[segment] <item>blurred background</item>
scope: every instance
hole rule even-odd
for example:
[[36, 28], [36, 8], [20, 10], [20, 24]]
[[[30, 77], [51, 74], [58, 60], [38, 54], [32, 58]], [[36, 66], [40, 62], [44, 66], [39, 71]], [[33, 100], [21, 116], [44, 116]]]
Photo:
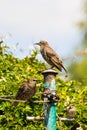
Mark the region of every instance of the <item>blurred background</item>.
[[[64, 61], [64, 63], [68, 69], [70, 74], [70, 78], [80, 81], [85, 84], [87, 79], [87, 0], [73, 0], [75, 1], [69, 0], [36, 0], [38, 1], [32, 0], [14, 0], [16, 1], [10, 0], [0, 0], [0, 38], [1, 42], [3, 39], [3, 44], [4, 44], [10, 47], [10, 49], [14, 56], [19, 58], [22, 59], [27, 56], [31, 54], [33, 48], [33, 43], [37, 42], [41, 40], [45, 40], [48, 41], [51, 46], [60, 56]], [[43, 60], [40, 54], [39, 53], [37, 57], [39, 60]]]

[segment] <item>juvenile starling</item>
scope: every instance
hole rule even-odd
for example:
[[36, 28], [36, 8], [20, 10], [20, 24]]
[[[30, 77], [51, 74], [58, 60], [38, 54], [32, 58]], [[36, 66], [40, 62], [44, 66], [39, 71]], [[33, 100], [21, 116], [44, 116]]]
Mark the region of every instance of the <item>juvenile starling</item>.
[[[17, 100], [23, 100], [27, 101], [29, 99], [33, 96], [34, 96], [34, 95], [36, 91], [36, 79], [35, 78], [31, 78], [27, 80], [28, 81], [23, 82], [18, 91], [15, 98]], [[14, 102], [13, 106], [17, 106], [18, 104], [18, 102]]]
[[47, 62], [49, 64], [53, 67], [52, 68], [56, 67], [59, 71], [62, 71], [62, 67], [65, 71], [66, 73], [67, 71], [63, 65], [62, 59], [58, 56], [56, 52], [50, 47], [47, 41], [40, 41], [39, 43], [35, 43], [35, 44], [40, 46], [40, 51], [43, 57]]
[[69, 104], [71, 105], [67, 106], [66, 110], [66, 114], [67, 118], [74, 118], [76, 113], [76, 108], [73, 104]]

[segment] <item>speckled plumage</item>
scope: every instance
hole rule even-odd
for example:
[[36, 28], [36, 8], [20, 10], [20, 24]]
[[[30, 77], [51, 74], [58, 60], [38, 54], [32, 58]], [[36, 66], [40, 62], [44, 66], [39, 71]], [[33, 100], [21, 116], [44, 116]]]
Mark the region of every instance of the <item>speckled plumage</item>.
[[[26, 100], [26, 101], [33, 96], [34, 96], [34, 95], [36, 91], [36, 79], [35, 78], [31, 78], [27, 80], [28, 81], [23, 82], [18, 91], [15, 98], [17, 100]], [[14, 104], [12, 105], [17, 106], [18, 104], [18, 102], [14, 102]]]
[[76, 113], [76, 108], [73, 104], [69, 104], [71, 105], [67, 106], [66, 110], [66, 114], [67, 118], [74, 118]]
[[55, 67], [60, 71], [62, 71], [62, 67], [67, 73], [67, 71], [63, 65], [62, 59], [58, 56], [56, 52], [49, 46], [48, 42], [44, 41], [41, 41], [38, 43], [35, 44], [40, 46], [40, 51], [43, 57], [47, 62], [49, 64], [53, 67], [51, 68]]

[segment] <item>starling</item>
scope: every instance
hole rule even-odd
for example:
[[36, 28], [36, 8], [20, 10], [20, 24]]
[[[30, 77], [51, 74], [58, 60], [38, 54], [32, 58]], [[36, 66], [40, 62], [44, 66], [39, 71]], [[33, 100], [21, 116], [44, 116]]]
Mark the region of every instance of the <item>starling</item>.
[[67, 118], [74, 118], [76, 113], [76, 109], [74, 105], [73, 104], [69, 104], [71, 105], [67, 106], [66, 110], [66, 114]]
[[[38, 81], [34, 78], [31, 78], [27, 80], [28, 81], [23, 82], [18, 91], [15, 98], [17, 100], [23, 100], [27, 101], [29, 99], [33, 96], [34, 96], [34, 95], [36, 91], [36, 81]], [[14, 102], [13, 106], [17, 106], [18, 104], [18, 102]]]
[[56, 52], [50, 47], [47, 41], [40, 41], [39, 43], [35, 43], [35, 44], [40, 46], [40, 51], [43, 57], [47, 62], [49, 64], [53, 67], [52, 68], [56, 67], [59, 71], [62, 71], [62, 67], [65, 71], [66, 73], [67, 71], [63, 65], [62, 59], [58, 56]]

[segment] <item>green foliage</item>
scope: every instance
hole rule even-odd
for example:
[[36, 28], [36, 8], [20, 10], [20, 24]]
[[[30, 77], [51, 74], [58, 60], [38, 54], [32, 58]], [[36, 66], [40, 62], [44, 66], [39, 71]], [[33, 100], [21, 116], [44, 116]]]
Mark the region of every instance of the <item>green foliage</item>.
[[[36, 58], [36, 56], [37, 52], [34, 52], [31, 57], [26, 57], [22, 60], [19, 59], [14, 57], [14, 56], [10, 54], [6, 54], [0, 55], [0, 96], [9, 95], [14, 95], [17, 93], [18, 89], [19, 88], [21, 83], [26, 80], [30, 77], [34, 77], [38, 79], [37, 80], [41, 81], [41, 82], [37, 84], [37, 93], [43, 89], [42, 87], [42, 83], [43, 77], [41, 73], [45, 68], [45, 67], [44, 63], [39, 62]], [[19, 104], [15, 109], [12, 105], [12, 103], [8, 102], [4, 101], [6, 102], [0, 100], [0, 110], [4, 112], [4, 115], [0, 116], [0, 129], [5, 129], [3, 128], [12, 129], [28, 129], [32, 128], [32, 130], [37, 129], [38, 127], [38, 125], [42, 127], [42, 123], [34, 121], [29, 123], [26, 119], [26, 116], [34, 116], [39, 115], [37, 116], [42, 116], [42, 106], [40, 103], [39, 105], [31, 103], [29, 104], [19, 103]], [[35, 95], [32, 100], [40, 100], [40, 93], [39, 95]]]
[[[83, 86], [81, 83], [74, 80], [69, 81], [71, 80], [64, 82], [63, 80], [57, 79], [57, 87], [58, 85], [57, 89], [60, 97], [61, 97], [61, 101], [58, 104], [57, 108], [59, 116], [64, 117], [66, 116], [65, 111], [65, 110], [67, 106], [67, 105], [72, 104], [74, 104], [77, 110], [76, 111], [75, 122], [71, 123], [69, 122], [65, 123], [67, 122], [62, 123], [63, 129], [64, 130], [68, 130], [69, 127], [69, 129], [70, 130], [70, 128], [75, 124], [73, 123], [77, 122], [81, 125], [84, 130], [86, 130], [87, 128], [87, 118], [86, 114], [87, 110], [87, 86]], [[68, 127], [68, 128], [66, 127], [67, 125]]]
[[70, 65], [69, 70], [71, 74], [71, 78], [74, 79], [75, 79], [81, 82], [86, 85], [87, 85], [87, 79], [86, 81], [87, 77], [87, 56], [83, 58], [79, 63], [77, 62]]
[[[44, 69], [45, 71], [45, 64], [41, 62], [36, 59], [36, 56], [38, 52], [36, 50], [29, 58], [28, 56], [21, 60], [17, 58], [10, 54], [4, 54], [0, 55], [0, 96], [10, 95], [14, 95], [16, 94], [21, 83], [25, 80], [30, 77], [34, 77], [38, 80], [40, 81], [37, 85], [37, 92], [33, 98], [27, 103], [19, 103], [17, 107], [15, 108], [12, 106], [13, 102], [8, 101], [4, 101], [0, 100], [0, 130], [31, 130], [44, 130], [44, 126], [42, 121], [35, 121], [37, 120], [32, 121], [28, 121], [26, 120], [26, 116], [44, 116], [43, 112], [44, 112], [43, 108], [43, 104], [39, 103], [40, 104], [34, 103], [32, 102], [36, 100], [41, 100], [41, 93], [39, 93], [43, 91], [43, 77], [41, 73]], [[62, 80], [57, 76], [56, 81], [56, 85], [58, 93], [59, 97], [60, 95], [61, 100], [57, 105], [57, 112], [59, 116], [64, 117], [65, 117], [65, 109], [68, 104], [72, 103], [76, 106], [77, 110], [77, 113], [75, 118], [84, 129], [84, 130], [87, 129], [87, 118], [86, 114], [87, 110], [87, 86], [83, 86], [81, 83], [74, 81], [66, 81], [66, 82]], [[75, 123], [69, 123], [63, 122], [62, 125], [63, 129], [66, 130], [70, 129], [73, 125]], [[57, 126], [60, 130], [60, 124], [57, 120]], [[14, 97], [10, 97], [11, 99]]]
[[[86, 52], [85, 56], [81, 57], [81, 58], [80, 62], [79, 59], [76, 63], [72, 63], [72, 61], [69, 67], [69, 71], [71, 75], [71, 78], [75, 79], [85, 84], [87, 84], [87, 54]], [[84, 16], [82, 20], [78, 23], [81, 34], [83, 38], [82, 39], [81, 44], [77, 47], [84, 48], [85, 51], [87, 48], [87, 0], [83, 0], [85, 1], [81, 1], [83, 2], [82, 7], [83, 5], [83, 14]]]

